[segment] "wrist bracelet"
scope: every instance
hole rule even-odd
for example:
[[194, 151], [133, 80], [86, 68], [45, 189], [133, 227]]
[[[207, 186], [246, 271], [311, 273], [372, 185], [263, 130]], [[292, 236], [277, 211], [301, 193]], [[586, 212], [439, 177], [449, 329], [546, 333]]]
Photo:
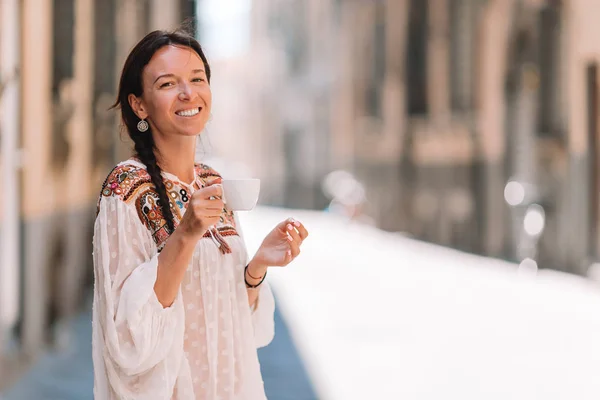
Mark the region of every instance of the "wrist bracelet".
[[[256, 288], [261, 285], [266, 277], [267, 273], [266, 270], [264, 275], [258, 284], [254, 285], [250, 284], [247, 280], [246, 276], [248, 268], [248, 266], [247, 264], [244, 270], [244, 280], [247, 288], [251, 288], [252, 289]], [[249, 274], [248, 275], [252, 278]]]
[[258, 277], [258, 278], [251, 275], [248, 269], [249, 267], [249, 263], [246, 267], [246, 272], [250, 278], [254, 279], [255, 280], [259, 280], [263, 279], [264, 275], [263, 277]]

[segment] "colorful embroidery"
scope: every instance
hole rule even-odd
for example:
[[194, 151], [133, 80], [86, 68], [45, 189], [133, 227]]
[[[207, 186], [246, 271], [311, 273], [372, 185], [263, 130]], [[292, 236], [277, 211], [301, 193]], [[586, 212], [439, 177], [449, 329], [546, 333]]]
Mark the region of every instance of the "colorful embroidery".
[[98, 200], [97, 207], [97, 214], [99, 211], [100, 202], [102, 197], [119, 196], [123, 201], [127, 202], [130, 197], [143, 185], [150, 186], [152, 185], [150, 177], [146, 170], [136, 166], [127, 164], [119, 164], [109, 173], [102, 186], [101, 194]]
[[135, 205], [139, 218], [152, 233], [154, 237], [162, 227], [166, 227], [166, 221], [163, 217], [158, 193], [151, 187], [149, 187], [136, 197]]
[[[150, 231], [159, 250], [163, 247], [170, 234], [168, 230], [166, 221], [161, 210], [160, 200], [149, 175], [145, 169], [140, 166], [124, 163], [114, 168], [108, 176], [103, 185], [100, 198], [98, 202], [98, 212], [100, 203], [102, 197], [118, 196], [125, 202], [134, 204], [138, 215], [141, 221]], [[174, 224], [177, 228], [184, 213], [191, 196], [183, 185], [179, 182], [164, 178], [165, 185], [174, 219]], [[238, 235], [233, 211], [227, 210], [226, 205], [219, 222], [216, 227], [221, 236], [229, 236]], [[221, 178], [220, 174], [205, 164], [196, 164], [195, 171], [199, 182], [202, 187], [217, 178]], [[203, 238], [211, 238], [210, 233], [206, 232]]]
[[114, 195], [120, 196], [125, 202], [141, 186], [144, 184], [152, 184], [151, 179], [147, 171], [134, 165], [122, 164], [114, 168], [108, 176], [103, 184], [102, 195], [108, 197]]
[[[228, 226], [220, 226], [218, 227], [217, 228], [218, 232], [223, 236], [229, 236], [238, 235], [238, 234], [234, 227]], [[203, 237], [210, 237], [210, 235], [207, 231]]]

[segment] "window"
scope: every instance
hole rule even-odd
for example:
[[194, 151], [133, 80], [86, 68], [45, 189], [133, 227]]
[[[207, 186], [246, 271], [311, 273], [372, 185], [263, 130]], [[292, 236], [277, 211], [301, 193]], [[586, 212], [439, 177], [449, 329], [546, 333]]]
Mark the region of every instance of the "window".
[[305, 32], [305, 24], [306, 14], [305, 10], [306, 4], [302, 1], [294, 1], [289, 10], [283, 13], [285, 21], [282, 21], [284, 25], [284, 31], [286, 35], [288, 56], [290, 68], [292, 73], [301, 73], [302, 69], [305, 64], [308, 51], [308, 38]]
[[115, 56], [116, 52], [115, 25], [115, 16], [116, 0], [102, 0], [102, 2], [95, 2], [95, 20], [94, 67], [94, 96], [96, 99], [103, 93], [113, 93], [115, 88], [116, 81], [115, 72], [116, 65]]
[[108, 111], [115, 99], [116, 71], [116, 39], [115, 34], [116, 0], [104, 0], [93, 3], [95, 7], [94, 62], [94, 81], [93, 116], [93, 126], [94, 150], [92, 154], [93, 165], [106, 165], [112, 162], [112, 147], [115, 128], [115, 114]]
[[428, 10], [427, 1], [421, 0], [410, 0], [407, 53], [405, 57], [406, 63], [407, 104], [409, 114], [423, 114], [427, 113], [427, 50], [428, 24]]
[[560, 11], [557, 5], [549, 5], [540, 10], [538, 24], [539, 32], [539, 62], [538, 60], [540, 78], [539, 95], [538, 131], [541, 136], [556, 136], [561, 131], [560, 120], [559, 90], [561, 81], [559, 68], [560, 62], [559, 58], [560, 54]]
[[52, 89], [55, 97], [59, 96], [60, 85], [63, 80], [73, 78], [74, 32], [74, 15], [75, 9], [74, 0], [54, 0], [53, 17], [54, 36], [53, 47], [53, 80]]
[[450, 56], [450, 81], [451, 107], [453, 111], [467, 111], [471, 109], [473, 105], [473, 60], [473, 36], [474, 8], [471, 0], [450, 0], [449, 4]]
[[51, 154], [52, 166], [60, 170], [66, 166], [70, 150], [70, 146], [67, 137], [67, 127], [75, 109], [73, 82], [74, 75], [75, 7], [74, 0], [54, 0], [53, 15], [53, 55], [52, 88], [53, 107], [52, 114], [53, 120]]
[[385, 4], [377, 1], [376, 8], [375, 22], [373, 25], [373, 53], [369, 60], [371, 64], [369, 71], [369, 78], [366, 93], [367, 111], [370, 116], [382, 118], [382, 98], [384, 82], [386, 70], [385, 66], [386, 62], [386, 45]]

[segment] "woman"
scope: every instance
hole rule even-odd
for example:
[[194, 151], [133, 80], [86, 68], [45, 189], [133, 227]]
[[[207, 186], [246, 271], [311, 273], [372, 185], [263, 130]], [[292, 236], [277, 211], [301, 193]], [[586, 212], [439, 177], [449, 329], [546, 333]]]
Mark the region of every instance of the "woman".
[[307, 232], [301, 223], [288, 219], [277, 225], [267, 236], [253, 258], [248, 262], [244, 243], [238, 232], [236, 218], [221, 199], [220, 175], [208, 166], [194, 163], [196, 139], [209, 118], [211, 107], [210, 68], [199, 44], [184, 33], [155, 31], [143, 38], [130, 53], [123, 68], [115, 107], [120, 107], [124, 125], [135, 145], [135, 156], [117, 165], [106, 179], [100, 196], [94, 234], [94, 263], [95, 279], [93, 325], [93, 355], [95, 375], [95, 399], [265, 399], [256, 348], [267, 345], [273, 337], [274, 300], [265, 279], [268, 266], [285, 266], [296, 257]]

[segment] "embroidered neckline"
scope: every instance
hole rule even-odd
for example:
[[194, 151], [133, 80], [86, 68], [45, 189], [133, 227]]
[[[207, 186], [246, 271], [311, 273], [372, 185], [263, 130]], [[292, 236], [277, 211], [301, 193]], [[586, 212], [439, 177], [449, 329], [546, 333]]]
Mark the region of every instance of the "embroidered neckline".
[[[113, 169], [104, 182], [98, 205], [98, 211], [101, 197], [119, 196], [123, 201], [133, 204], [141, 221], [150, 231], [160, 251], [170, 234], [160, 206], [160, 200], [144, 164], [137, 159], [131, 158], [120, 163]], [[163, 176], [171, 208], [173, 213], [175, 226], [179, 224], [194, 190], [190, 190], [190, 185], [180, 181], [176, 176], [167, 173], [167, 176]], [[225, 207], [213, 234], [221, 244], [220, 248], [222, 252], [228, 248], [227, 244], [222, 237], [237, 235], [234, 213]], [[195, 177], [194, 181], [199, 188], [204, 186], [204, 181], [211, 177], [220, 177], [220, 174], [205, 164], [197, 163], [194, 167]], [[213, 239], [208, 231], [203, 237]]]
[[[195, 162], [194, 167], [194, 179], [190, 184], [184, 181], [174, 174], [167, 171], [161, 170], [161, 175], [165, 178], [172, 181], [184, 186], [189, 189], [196, 183], [198, 183], [198, 176], [199, 178], [198, 167], [202, 165]], [[134, 156], [118, 165], [124, 165], [128, 163], [137, 165], [138, 167], [142, 168], [147, 171], [146, 165], [136, 157]], [[199, 184], [199, 188], [203, 186]]]

